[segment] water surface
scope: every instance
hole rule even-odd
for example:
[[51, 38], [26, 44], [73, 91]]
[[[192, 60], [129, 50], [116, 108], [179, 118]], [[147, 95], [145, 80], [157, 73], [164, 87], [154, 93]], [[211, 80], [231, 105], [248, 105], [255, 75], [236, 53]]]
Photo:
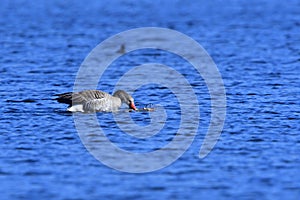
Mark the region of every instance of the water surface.
[[[9, 1], [3, 0], [0, 9], [0, 43], [1, 47], [0, 70], [0, 111], [1, 115], [0, 128], [0, 171], [1, 195], [3, 199], [158, 199], [293, 199], [300, 199], [300, 135], [300, 108], [299, 69], [300, 55], [299, 15], [300, 5], [298, 1], [283, 2], [279, 1], [207, 1], [192, 2], [168, 1], [153, 3], [149, 1], [130, 3], [123, 1], [85, 1], [81, 2], [63, 1]], [[227, 96], [227, 114], [225, 126], [220, 139], [211, 153], [201, 161], [198, 157], [198, 153], [209, 124], [210, 116], [210, 99], [205, 82], [190, 70], [189, 63], [171, 54], [159, 51], [146, 51], [134, 52], [119, 59], [111, 65], [112, 69], [118, 69], [113, 77], [109, 72], [103, 77], [105, 81], [98, 87], [102, 90], [112, 92], [117, 77], [135, 65], [156, 61], [171, 66], [183, 74], [191, 81], [198, 96], [201, 116], [200, 123], [196, 138], [187, 152], [173, 164], [156, 172], [144, 174], [131, 174], [119, 172], [105, 166], [92, 157], [82, 144], [77, 134], [71, 113], [65, 112], [66, 107], [52, 100], [53, 94], [71, 91], [79, 66], [87, 54], [100, 42], [112, 35], [128, 29], [145, 26], [154, 26], [170, 28], [180, 31], [195, 39], [207, 50], [217, 64], [225, 84]], [[135, 139], [118, 130], [112, 120], [112, 113], [97, 113], [100, 124], [106, 129], [109, 138], [124, 149], [140, 152], [150, 151], [166, 144], [174, 135], [180, 119], [179, 107], [175, 96], [166, 88], [161, 88], [157, 85], [145, 85], [133, 95], [139, 106], [150, 103], [164, 105], [168, 114], [168, 119], [163, 131], [158, 135], [148, 140]], [[149, 121], [149, 113], [136, 113], [132, 116], [139, 125], [146, 126]]]

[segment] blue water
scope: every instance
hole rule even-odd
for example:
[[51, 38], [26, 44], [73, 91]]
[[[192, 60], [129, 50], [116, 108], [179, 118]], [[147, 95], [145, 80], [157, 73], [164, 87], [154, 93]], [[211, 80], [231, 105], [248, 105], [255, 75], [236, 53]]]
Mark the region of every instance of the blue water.
[[[299, 1], [191, 1], [187, 2], [179, 1], [140, 1], [133, 3], [126, 1], [84, 1], [80, 2], [66, 1], [14, 1], [2, 0], [0, 8], [0, 82], [0, 131], [0, 186], [1, 199], [201, 199], [300, 199], [300, 77], [300, 5]], [[227, 114], [225, 126], [221, 136], [213, 151], [201, 161], [197, 156], [210, 120], [210, 104], [208, 91], [203, 80], [193, 80], [193, 73], [185, 70], [189, 66], [186, 62], [173, 55], [156, 52], [135, 52], [122, 58], [114, 63], [120, 72], [128, 70], [128, 65], [156, 61], [172, 66], [182, 73], [192, 82], [199, 99], [201, 116], [200, 126], [195, 139], [188, 151], [173, 164], [158, 171], [144, 174], [123, 173], [107, 167], [95, 159], [83, 146], [74, 125], [72, 114], [65, 112], [66, 107], [52, 100], [52, 94], [72, 91], [76, 74], [82, 61], [95, 46], [106, 38], [125, 30], [146, 26], [155, 26], [169, 28], [179, 31], [193, 38], [203, 46], [215, 61], [223, 78], [227, 96]], [[105, 129], [112, 131], [107, 136], [123, 148], [134, 151], [150, 151], [166, 144], [175, 133], [180, 119], [175, 96], [166, 88], [160, 88], [154, 85], [145, 85], [133, 95], [138, 105], [160, 104], [165, 106], [169, 114], [168, 123], [161, 135], [149, 141], [134, 140], [109, 125], [112, 119], [112, 114], [97, 114]], [[142, 126], [149, 124], [149, 113], [135, 113], [132, 117], [136, 119], [136, 123]], [[110, 79], [108, 74], [105, 83], [98, 88], [108, 92], [113, 92], [114, 79]]]

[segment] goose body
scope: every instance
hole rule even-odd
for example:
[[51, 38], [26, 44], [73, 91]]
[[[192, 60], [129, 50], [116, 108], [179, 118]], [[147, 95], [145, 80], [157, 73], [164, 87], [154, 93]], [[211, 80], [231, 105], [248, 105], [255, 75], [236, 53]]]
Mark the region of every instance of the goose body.
[[122, 90], [118, 90], [112, 95], [102, 91], [96, 90], [86, 90], [79, 92], [72, 92], [57, 94], [58, 98], [55, 99], [60, 103], [64, 103], [70, 106], [66, 109], [71, 112], [99, 112], [97, 111], [110, 112], [117, 111], [121, 107], [122, 103], [126, 104], [132, 109], [137, 110], [134, 104], [134, 100], [129, 94]]

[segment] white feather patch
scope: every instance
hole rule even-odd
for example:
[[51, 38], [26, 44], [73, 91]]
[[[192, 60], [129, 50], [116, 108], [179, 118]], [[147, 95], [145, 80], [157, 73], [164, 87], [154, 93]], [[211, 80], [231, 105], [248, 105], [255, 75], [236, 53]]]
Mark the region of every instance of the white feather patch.
[[69, 111], [72, 112], [84, 112], [83, 107], [83, 105], [81, 104], [79, 104], [77, 105], [72, 106], [66, 109]]

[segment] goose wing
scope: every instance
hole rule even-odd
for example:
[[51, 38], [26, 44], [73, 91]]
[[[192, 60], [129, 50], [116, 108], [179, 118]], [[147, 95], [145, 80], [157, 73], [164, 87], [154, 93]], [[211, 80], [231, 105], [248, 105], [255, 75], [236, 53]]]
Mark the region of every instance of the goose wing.
[[110, 95], [107, 93], [101, 91], [95, 90], [84, 90], [86, 91], [77, 92], [75, 93], [71, 92], [59, 94], [55, 95], [59, 97], [55, 99], [60, 103], [63, 103], [71, 105], [82, 104], [86, 104], [90, 102], [97, 102], [105, 100], [105, 98], [109, 97]]

